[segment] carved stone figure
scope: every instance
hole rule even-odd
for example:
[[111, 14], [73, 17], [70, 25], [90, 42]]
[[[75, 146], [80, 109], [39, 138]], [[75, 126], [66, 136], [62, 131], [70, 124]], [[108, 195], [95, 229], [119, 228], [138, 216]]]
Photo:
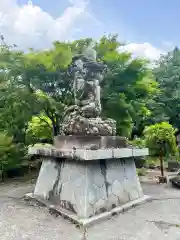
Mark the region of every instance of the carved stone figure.
[[96, 59], [96, 52], [90, 45], [84, 52], [84, 53], [85, 54], [76, 56], [73, 58], [72, 67], [71, 69], [74, 76], [73, 91], [74, 89], [75, 104], [81, 107], [81, 112], [83, 116], [91, 117], [95, 117], [100, 116], [101, 111], [100, 92], [100, 87], [99, 85], [103, 78], [103, 73], [105, 68], [103, 64], [97, 62]]
[[84, 50], [84, 54], [78, 55], [74, 57], [72, 62], [71, 71], [73, 78], [73, 89], [75, 101], [75, 106], [70, 106], [65, 113], [63, 128], [62, 130], [65, 135], [103, 135], [116, 135], [116, 122], [111, 119], [107, 120], [103, 120], [100, 118], [101, 112], [100, 89], [100, 83], [103, 79], [103, 75], [105, 70], [104, 64], [96, 62], [96, 51], [90, 46]]

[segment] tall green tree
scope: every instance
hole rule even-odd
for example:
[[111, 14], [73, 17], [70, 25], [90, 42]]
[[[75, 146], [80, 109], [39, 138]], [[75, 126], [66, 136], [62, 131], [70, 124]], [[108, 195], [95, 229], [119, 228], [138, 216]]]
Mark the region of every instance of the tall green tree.
[[5, 131], [11, 136], [13, 136], [13, 142], [25, 142], [25, 137], [26, 131], [28, 124], [28, 122], [31, 118], [34, 111], [35, 105], [35, 98], [36, 96], [32, 93], [30, 93], [28, 88], [18, 84], [16, 84], [21, 76], [17, 76], [14, 74], [12, 74], [20, 56], [23, 53], [16, 52], [9, 46], [4, 43], [4, 39], [2, 37], [2, 43], [0, 46], [0, 117], [0, 132]]
[[133, 128], [138, 128], [141, 124], [142, 118], [146, 118], [150, 113], [147, 107], [147, 99], [151, 97], [157, 89], [157, 84], [153, 77], [152, 72], [148, 65], [148, 61], [139, 58], [133, 59], [131, 54], [127, 52], [120, 51], [120, 47], [124, 45], [119, 42], [116, 35], [105, 37], [107, 36], [103, 36], [99, 42], [96, 47], [98, 56], [100, 61], [104, 62], [107, 66], [107, 73], [103, 82], [102, 83], [102, 95], [103, 115], [113, 118], [117, 121], [117, 128], [118, 134], [130, 137], [132, 132]]
[[[97, 53], [97, 61], [103, 62], [107, 66], [107, 70], [102, 86], [102, 93], [101, 97], [103, 109], [102, 116], [114, 118], [117, 122], [117, 126], [118, 134], [126, 136], [130, 136], [134, 125], [137, 127], [141, 124], [141, 118], [145, 118], [149, 113], [146, 102], [147, 98], [153, 94], [157, 87], [146, 61], [139, 59], [133, 59], [130, 53], [121, 51], [120, 48], [123, 44], [119, 42], [116, 35], [104, 36], [98, 41], [89, 38], [83, 39], [68, 43], [60, 42], [55, 42], [52, 49], [41, 51], [31, 51], [27, 53], [19, 52], [3, 44], [0, 65], [8, 80], [4, 82], [8, 87], [9, 94], [13, 90], [18, 97], [18, 91], [22, 92], [22, 100], [24, 93], [26, 97], [24, 103], [29, 105], [25, 108], [31, 110], [26, 114], [27, 120], [34, 115], [39, 115], [40, 113], [47, 116], [52, 121], [53, 135], [59, 134], [64, 111], [67, 106], [73, 103], [72, 84], [72, 77], [69, 73], [68, 69], [73, 55], [83, 53], [84, 49], [91, 43], [94, 43]], [[9, 109], [10, 112], [17, 112], [13, 110]], [[9, 106], [13, 107], [10, 101]], [[20, 108], [25, 109], [23, 105]]]
[[18, 91], [20, 89], [25, 92], [26, 92], [29, 97], [34, 99], [34, 104], [35, 108], [31, 105], [31, 118], [33, 114], [38, 114], [42, 112], [52, 121], [53, 133], [56, 136], [59, 132], [60, 120], [62, 116], [65, 107], [70, 103], [72, 99], [70, 85], [71, 78], [70, 77], [67, 70], [69, 64], [70, 64], [72, 56], [71, 51], [69, 44], [57, 42], [55, 42], [52, 49], [44, 51], [39, 51], [37, 52], [32, 50], [28, 53], [23, 53], [3, 46], [1, 69], [7, 72], [8, 76], [8, 81], [11, 86], [15, 86]]
[[156, 121], [161, 121], [163, 120], [168, 121], [175, 127], [180, 128], [180, 123], [179, 119], [180, 115], [180, 51], [176, 46], [172, 51], [165, 55], [161, 57], [159, 61], [157, 62], [157, 66], [154, 70], [154, 74], [158, 83], [159, 83], [159, 87], [160, 91], [158, 93], [154, 98], [150, 104], [150, 108], [152, 109], [153, 113], [153, 120]]

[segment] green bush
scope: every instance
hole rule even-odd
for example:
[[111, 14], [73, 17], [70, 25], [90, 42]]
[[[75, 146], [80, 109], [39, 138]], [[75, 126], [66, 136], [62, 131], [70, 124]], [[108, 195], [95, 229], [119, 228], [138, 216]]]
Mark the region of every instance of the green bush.
[[7, 170], [18, 167], [24, 159], [25, 153], [26, 155], [26, 150], [24, 146], [21, 144], [14, 144], [13, 142], [13, 138], [4, 133], [1, 132], [0, 135], [0, 169], [2, 177]]
[[37, 143], [44, 139], [51, 141], [53, 137], [52, 134], [52, 124], [51, 120], [47, 117], [41, 114], [39, 116], [35, 116], [31, 118], [33, 119], [29, 122], [28, 127], [26, 134], [26, 144], [28, 145]]
[[132, 146], [141, 148], [146, 147], [146, 144], [144, 139], [140, 138], [135, 138], [134, 140], [130, 141], [130, 143]]
[[144, 131], [145, 143], [146, 145], [149, 149], [150, 150], [150, 154], [154, 156], [161, 156], [159, 155], [168, 156], [173, 155], [173, 156], [177, 155], [178, 151], [176, 144], [176, 136], [175, 138], [176, 129], [173, 128], [172, 125], [167, 122], [160, 122], [162, 123], [157, 123], [157, 124], [146, 127]]

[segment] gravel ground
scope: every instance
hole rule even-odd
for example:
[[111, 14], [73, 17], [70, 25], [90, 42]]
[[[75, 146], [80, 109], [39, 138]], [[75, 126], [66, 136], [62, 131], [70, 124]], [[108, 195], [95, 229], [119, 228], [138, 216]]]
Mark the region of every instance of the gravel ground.
[[[167, 189], [164, 185], [152, 184], [143, 184], [144, 193], [153, 196], [153, 201], [132, 209], [125, 213], [114, 217], [107, 221], [103, 222], [88, 229], [87, 234], [87, 240], [97, 240], [101, 239], [106, 240], [163, 240], [180, 240], [180, 190], [174, 189]], [[24, 201], [23, 198], [24, 194], [33, 190], [34, 184], [29, 181], [22, 183], [10, 184], [0, 185], [0, 239], [5, 240], [18, 240], [27, 239], [32, 240], [36, 239], [49, 240], [78, 240], [82, 239], [82, 231], [78, 229], [72, 224], [60, 217], [57, 218], [49, 214], [46, 209], [38, 206], [33, 206]]]

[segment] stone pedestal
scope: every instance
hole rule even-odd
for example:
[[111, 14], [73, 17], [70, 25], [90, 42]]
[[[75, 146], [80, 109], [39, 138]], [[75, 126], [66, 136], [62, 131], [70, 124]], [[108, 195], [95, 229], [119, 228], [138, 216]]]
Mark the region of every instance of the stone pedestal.
[[122, 148], [118, 148], [104, 149], [100, 148], [96, 150], [83, 149], [79, 148], [75, 149], [57, 148], [36, 148], [34, 147], [29, 149], [30, 154], [40, 155], [44, 158], [34, 192], [31, 197], [47, 202], [61, 213], [62, 212], [70, 218], [85, 225], [90, 222], [109, 215], [113, 212], [123, 211], [125, 204], [128, 209], [130, 205], [137, 204], [146, 199], [143, 194], [138, 177], [136, 173], [136, 169], [134, 161], [134, 157], [148, 155], [148, 149]]

